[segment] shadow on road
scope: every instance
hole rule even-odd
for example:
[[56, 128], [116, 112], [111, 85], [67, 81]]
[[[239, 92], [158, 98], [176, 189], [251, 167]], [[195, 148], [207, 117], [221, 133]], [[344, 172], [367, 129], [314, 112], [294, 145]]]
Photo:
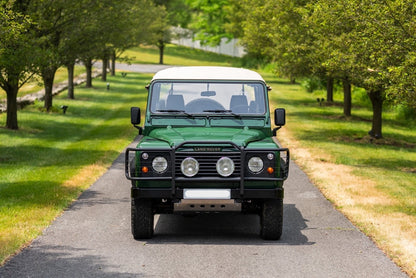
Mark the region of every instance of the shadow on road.
[[111, 263], [99, 256], [89, 254], [91, 250], [80, 248], [72, 248], [67, 246], [51, 245], [40, 248], [28, 248], [24, 250], [8, 263], [4, 266], [0, 268], [0, 277], [12, 277], [16, 278], [23, 277], [86, 277], [121, 277], [143, 277], [143, 273], [132, 273], [120, 272], [114, 271], [120, 267]]
[[147, 241], [147, 244], [197, 244], [218, 245], [218, 244], [231, 245], [313, 245], [315, 242], [309, 242], [308, 238], [302, 234], [302, 230], [308, 229], [307, 220], [303, 218], [300, 212], [294, 204], [284, 204], [284, 228], [282, 238], [278, 241], [264, 241], [259, 237], [260, 231], [260, 218], [256, 215], [226, 214], [203, 214], [187, 217], [180, 215], [160, 215], [156, 223], [154, 239]]

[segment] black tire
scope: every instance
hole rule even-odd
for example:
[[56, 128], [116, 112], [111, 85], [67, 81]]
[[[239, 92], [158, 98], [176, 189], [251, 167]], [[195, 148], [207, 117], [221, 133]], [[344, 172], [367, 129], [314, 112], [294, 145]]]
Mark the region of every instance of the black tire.
[[260, 213], [261, 221], [261, 237], [266, 240], [279, 240], [282, 234], [283, 222], [283, 199], [268, 199], [263, 202], [261, 214]]
[[132, 199], [131, 204], [131, 224], [132, 232], [134, 239], [138, 240], [139, 239], [148, 239], [152, 237], [154, 231], [153, 227], [154, 223], [154, 216], [152, 207], [152, 203], [150, 199]]

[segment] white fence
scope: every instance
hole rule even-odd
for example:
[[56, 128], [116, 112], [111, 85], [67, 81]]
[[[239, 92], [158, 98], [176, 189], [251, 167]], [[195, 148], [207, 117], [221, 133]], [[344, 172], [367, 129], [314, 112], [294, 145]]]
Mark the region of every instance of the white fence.
[[245, 53], [244, 48], [238, 44], [238, 39], [233, 39], [229, 41], [225, 38], [223, 38], [219, 46], [213, 47], [199, 44], [201, 42], [197, 40], [193, 40], [192, 35], [189, 31], [175, 26], [172, 30], [176, 38], [172, 39], [172, 43], [175, 44], [193, 48], [201, 49], [207, 51], [230, 56], [238, 57], [242, 57]]

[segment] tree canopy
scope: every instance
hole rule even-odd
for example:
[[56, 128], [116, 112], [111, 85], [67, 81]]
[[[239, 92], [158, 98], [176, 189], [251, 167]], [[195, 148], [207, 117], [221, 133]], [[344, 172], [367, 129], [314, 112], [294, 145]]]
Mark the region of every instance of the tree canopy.
[[19, 88], [34, 74], [38, 74], [42, 77], [45, 88], [45, 109], [49, 110], [52, 106], [52, 88], [56, 70], [62, 66], [66, 66], [73, 71], [73, 66], [77, 60], [89, 61], [88, 66], [93, 59], [102, 59], [117, 51], [122, 51], [141, 42], [150, 41], [153, 26], [155, 22], [160, 22], [162, 18], [159, 11], [151, 0], [111, 0], [94, 1], [88, 0], [81, 0], [70, 2], [62, 0], [34, 0], [28, 1], [0, 0], [0, 86], [7, 92], [7, 119], [6, 128], [18, 129], [16, 99]]
[[[325, 75], [341, 79], [356, 86], [365, 88], [373, 105], [373, 126], [369, 133], [376, 138], [382, 137], [381, 122], [382, 103], [386, 100], [395, 103], [400, 103], [416, 107], [416, 69], [416, 35], [415, 31], [416, 9], [413, 0], [372, 0], [368, 1], [360, 0], [312, 0], [292, 1], [288, 0], [238, 1], [231, 0], [230, 4], [235, 13], [230, 18], [231, 24], [249, 53], [261, 55], [277, 66], [278, 72], [292, 78], [299, 76], [318, 75]], [[240, 25], [240, 29], [234, 27]]]

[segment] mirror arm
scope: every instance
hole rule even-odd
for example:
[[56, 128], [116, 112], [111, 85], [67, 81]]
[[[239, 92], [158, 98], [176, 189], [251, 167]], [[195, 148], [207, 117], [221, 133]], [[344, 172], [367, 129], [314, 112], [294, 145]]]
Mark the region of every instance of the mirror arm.
[[276, 136], [276, 132], [283, 126], [279, 126], [275, 128], [274, 128], [272, 132], [273, 132], [273, 136]]
[[139, 130], [139, 135], [141, 135], [143, 131], [143, 128], [141, 126], [133, 125], [135, 128]]

